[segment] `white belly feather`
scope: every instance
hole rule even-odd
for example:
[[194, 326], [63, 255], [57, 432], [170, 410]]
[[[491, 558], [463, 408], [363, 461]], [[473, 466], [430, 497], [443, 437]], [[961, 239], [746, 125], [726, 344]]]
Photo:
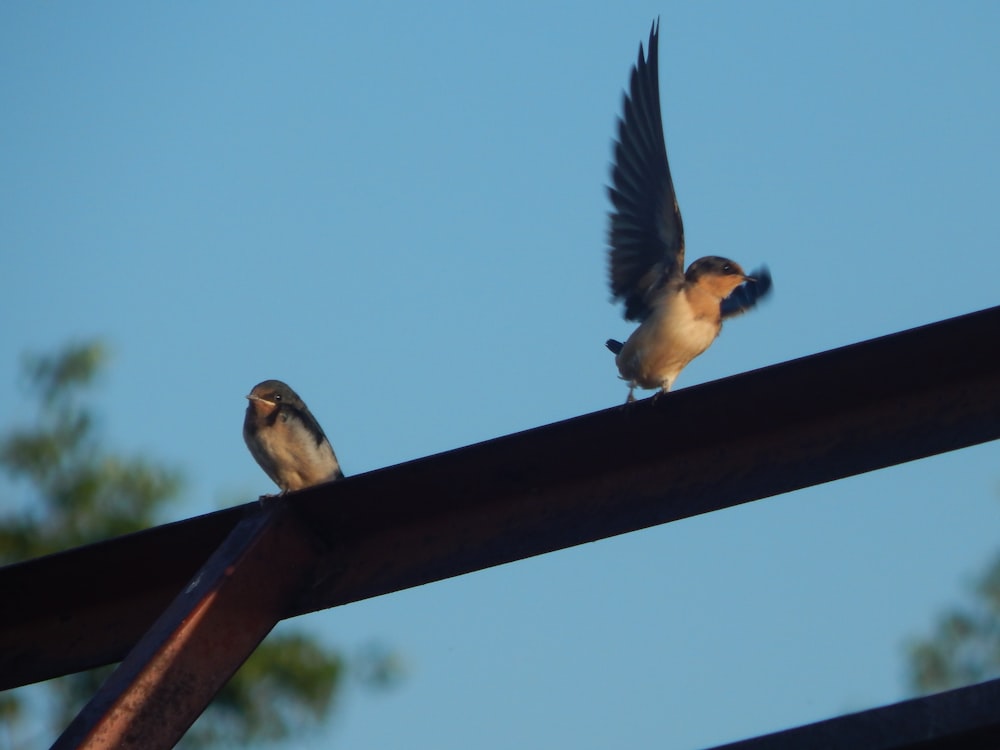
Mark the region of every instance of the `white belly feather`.
[[706, 314], [705, 306], [693, 307], [687, 294], [681, 293], [672, 296], [634, 331], [617, 357], [621, 377], [643, 388], [669, 388], [681, 370], [694, 358], [706, 350], [718, 335], [720, 326], [717, 301], [715, 305], [715, 314]]

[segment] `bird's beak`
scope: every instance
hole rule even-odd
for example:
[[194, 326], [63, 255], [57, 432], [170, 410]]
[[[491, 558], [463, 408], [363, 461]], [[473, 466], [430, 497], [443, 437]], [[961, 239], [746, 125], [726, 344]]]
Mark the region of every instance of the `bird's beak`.
[[270, 406], [275, 406], [275, 402], [274, 402], [253, 394], [250, 394], [245, 397], [249, 400], [253, 402], [257, 402], [269, 405]]
[[744, 275], [743, 278], [745, 282], [756, 282], [757, 280], [756, 278], [748, 275]]

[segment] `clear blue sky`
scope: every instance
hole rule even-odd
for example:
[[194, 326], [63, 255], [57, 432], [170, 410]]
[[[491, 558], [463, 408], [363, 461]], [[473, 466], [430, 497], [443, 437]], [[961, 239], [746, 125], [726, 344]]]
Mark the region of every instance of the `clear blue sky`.
[[[282, 378], [300, 392], [326, 429], [349, 475], [618, 404], [627, 394], [602, 341], [629, 333], [605, 286], [606, 184], [613, 128], [630, 67], [654, 17], [662, 16], [661, 79], [666, 137], [692, 258], [723, 253], [750, 267], [769, 263], [777, 291], [763, 308], [730, 323], [712, 349], [681, 374], [678, 388], [998, 304], [1000, 213], [1000, 4], [988, 2], [537, 3], [264, 3], [164, 4], [6, 3], [0, 5], [0, 236], [5, 290], [0, 300], [0, 381], [4, 391], [3, 426], [30, 416], [16, 379], [20, 355], [95, 335], [109, 341], [115, 355], [96, 404], [113, 447], [154, 456], [185, 470], [190, 488], [174, 519], [249, 500], [274, 489], [246, 452], [240, 433], [245, 393], [260, 379]], [[302, 748], [700, 748], [903, 698], [905, 640], [928, 630], [934, 613], [955, 600], [998, 545], [1000, 464], [995, 443], [514, 564], [296, 620], [349, 653], [381, 640], [405, 655], [409, 677], [389, 694], [350, 689], [329, 729], [302, 739]]]

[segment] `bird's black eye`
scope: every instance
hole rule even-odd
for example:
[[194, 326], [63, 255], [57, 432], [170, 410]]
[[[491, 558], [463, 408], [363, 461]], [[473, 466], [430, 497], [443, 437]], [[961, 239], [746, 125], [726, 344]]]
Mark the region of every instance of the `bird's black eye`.
[[732, 268], [730, 264], [726, 263], [722, 265], [722, 270], [723, 272], [728, 273], [732, 271]]
[[274, 396], [274, 400], [275, 402], [279, 402], [282, 400], [282, 396], [279, 394], [275, 394]]

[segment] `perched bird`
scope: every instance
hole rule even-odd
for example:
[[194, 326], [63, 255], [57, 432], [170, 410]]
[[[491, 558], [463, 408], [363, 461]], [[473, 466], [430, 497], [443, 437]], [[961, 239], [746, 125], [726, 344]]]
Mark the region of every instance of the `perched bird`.
[[632, 71], [629, 90], [623, 100], [623, 113], [619, 120], [609, 196], [614, 208], [609, 217], [609, 276], [613, 300], [624, 300], [624, 318], [641, 323], [624, 343], [609, 338], [605, 345], [614, 353], [621, 378], [629, 382], [628, 403], [634, 400], [634, 388], [669, 390], [683, 367], [709, 347], [721, 330], [722, 321], [750, 309], [771, 290], [772, 280], [766, 267], [748, 276], [737, 262], [713, 255], [696, 260], [684, 271], [684, 238], [682, 221], [669, 168], [661, 119], [658, 74], [658, 22], [654, 22], [650, 32], [647, 57], [640, 43], [638, 60]]
[[255, 386], [247, 397], [249, 401], [244, 420], [243, 435], [251, 454], [264, 471], [281, 488], [281, 494], [344, 477], [330, 443], [320, 426], [300, 397], [286, 384], [277, 380], [266, 380]]

